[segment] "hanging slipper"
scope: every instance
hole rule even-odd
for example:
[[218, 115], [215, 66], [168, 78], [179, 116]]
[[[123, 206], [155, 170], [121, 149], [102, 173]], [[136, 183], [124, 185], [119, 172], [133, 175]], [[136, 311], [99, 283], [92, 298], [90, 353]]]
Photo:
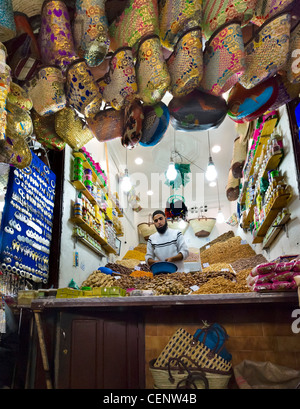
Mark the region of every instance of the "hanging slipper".
[[159, 103], [153, 106], [144, 106], [143, 108], [144, 118], [142, 128], [142, 136], [139, 142], [140, 145], [145, 147], [157, 145], [163, 137], [168, 127], [170, 117], [168, 108], [161, 100]]
[[124, 124], [124, 110], [117, 110], [113, 108], [109, 108], [100, 111], [93, 116], [87, 118], [87, 123], [95, 138], [100, 142], [104, 142], [118, 138], [122, 138], [123, 134]]
[[124, 128], [121, 142], [124, 147], [131, 149], [137, 146], [142, 136], [142, 129], [144, 117], [143, 108], [142, 104], [139, 100], [135, 100], [129, 104], [125, 107], [124, 116]]

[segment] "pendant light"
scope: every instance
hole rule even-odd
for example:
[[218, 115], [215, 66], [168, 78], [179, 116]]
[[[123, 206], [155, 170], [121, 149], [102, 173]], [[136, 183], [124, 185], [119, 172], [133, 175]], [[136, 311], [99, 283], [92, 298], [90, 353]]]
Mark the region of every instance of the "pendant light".
[[132, 187], [132, 184], [128, 173], [127, 162], [127, 148], [125, 148], [126, 150], [126, 166], [125, 170], [124, 175], [121, 182], [121, 190], [126, 193], [128, 193]]
[[173, 137], [174, 135], [174, 150], [175, 151], [171, 152], [170, 162], [166, 173], [166, 176], [169, 181], [173, 181], [176, 179], [177, 175], [177, 171], [175, 167], [175, 163], [172, 158], [172, 153], [175, 154], [176, 154], [175, 147], [175, 130], [173, 127], [174, 132]]
[[212, 181], [216, 180], [217, 176], [217, 172], [211, 156], [210, 150], [210, 146], [209, 131], [208, 132], [208, 141], [209, 159], [207, 169], [205, 173], [206, 179], [211, 182]]
[[218, 202], [218, 213], [216, 218], [216, 222], [219, 224], [224, 223], [225, 219], [223, 214], [221, 210], [219, 194], [219, 190], [218, 181], [217, 179], [217, 186]]

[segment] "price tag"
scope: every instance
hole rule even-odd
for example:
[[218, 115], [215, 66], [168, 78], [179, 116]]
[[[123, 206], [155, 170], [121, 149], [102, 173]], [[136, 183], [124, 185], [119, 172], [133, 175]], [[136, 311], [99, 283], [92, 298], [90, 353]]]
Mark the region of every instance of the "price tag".
[[239, 244], [247, 244], [247, 240], [241, 240], [241, 243]]
[[209, 249], [210, 247], [210, 245], [206, 245], [206, 249]]
[[189, 288], [193, 291], [194, 291], [198, 290], [200, 287], [196, 285], [194, 285]]
[[209, 263], [203, 263], [203, 268], [205, 268], [209, 267]]
[[224, 269], [221, 269], [221, 271], [228, 271], [229, 273], [230, 270], [226, 268], [222, 268]]

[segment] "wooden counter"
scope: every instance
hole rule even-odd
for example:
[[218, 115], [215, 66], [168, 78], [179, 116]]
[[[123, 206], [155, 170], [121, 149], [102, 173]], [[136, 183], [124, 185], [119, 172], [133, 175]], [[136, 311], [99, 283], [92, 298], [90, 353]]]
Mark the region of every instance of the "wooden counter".
[[158, 296], [140, 296], [118, 297], [108, 297], [90, 298], [86, 297], [76, 298], [40, 298], [33, 300], [31, 306], [33, 310], [56, 309], [93, 308], [122, 307], [169, 307], [189, 305], [200, 305], [244, 304], [287, 303], [298, 304], [298, 298], [296, 290], [291, 292], [246, 293], [212, 294], [190, 295]]

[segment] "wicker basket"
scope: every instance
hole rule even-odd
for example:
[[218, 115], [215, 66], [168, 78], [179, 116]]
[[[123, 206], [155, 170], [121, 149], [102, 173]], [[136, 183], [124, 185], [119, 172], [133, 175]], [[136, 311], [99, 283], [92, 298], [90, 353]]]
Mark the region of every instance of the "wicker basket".
[[[189, 372], [186, 370], [182, 370], [182, 368], [171, 368], [170, 373], [168, 368], [156, 368], [153, 366], [156, 360], [157, 359], [152, 359], [149, 364], [149, 369], [154, 381], [154, 389], [177, 389], [177, 385], [182, 382], [188, 377], [189, 373], [199, 373], [199, 368], [188, 368]], [[232, 375], [231, 372], [225, 375], [221, 374], [204, 371], [204, 374], [208, 382], [208, 389], [227, 389], [229, 381]], [[205, 382], [201, 379], [195, 379], [194, 384], [197, 389], [205, 389]]]
[[193, 229], [194, 232], [196, 237], [200, 237], [200, 238], [209, 236], [214, 226], [215, 226], [216, 220], [215, 218], [201, 217], [193, 219], [189, 219], [189, 223]]

